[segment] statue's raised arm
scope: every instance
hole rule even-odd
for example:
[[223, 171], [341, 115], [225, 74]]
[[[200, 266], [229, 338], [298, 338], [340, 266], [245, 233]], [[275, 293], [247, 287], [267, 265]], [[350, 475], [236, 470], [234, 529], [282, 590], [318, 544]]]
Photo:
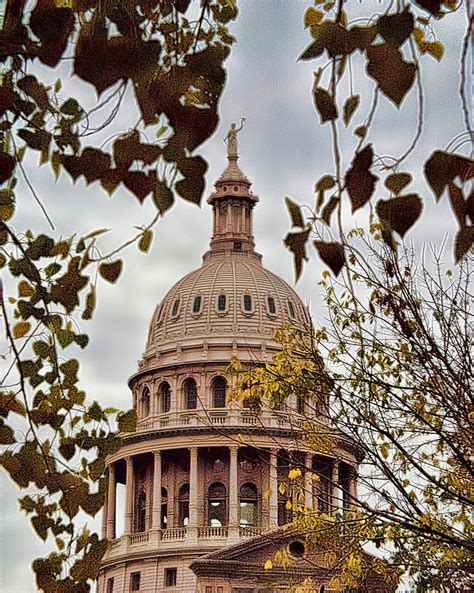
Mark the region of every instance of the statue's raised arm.
[[228, 157], [234, 157], [234, 158], [238, 156], [237, 147], [237, 133], [243, 129], [245, 118], [241, 116], [241, 124], [239, 128], [236, 128], [236, 124], [232, 123], [227, 135], [224, 140], [227, 146], [227, 151]]

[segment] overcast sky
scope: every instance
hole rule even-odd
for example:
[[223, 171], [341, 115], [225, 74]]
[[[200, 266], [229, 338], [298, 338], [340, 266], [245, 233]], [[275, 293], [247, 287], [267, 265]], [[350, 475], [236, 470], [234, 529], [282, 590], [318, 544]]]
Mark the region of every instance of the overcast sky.
[[[322, 175], [333, 171], [328, 126], [321, 127], [310, 94], [316, 63], [297, 62], [297, 57], [311, 40], [302, 25], [304, 10], [311, 3], [299, 0], [239, 0], [240, 16], [231, 29], [238, 40], [227, 63], [228, 80], [221, 103], [221, 122], [217, 131], [201, 150], [209, 165], [207, 194], [226, 165], [224, 137], [231, 122], [247, 116], [246, 128], [239, 136], [240, 165], [253, 184], [253, 191], [261, 198], [254, 215], [257, 250], [264, 255], [264, 265], [293, 284], [292, 258], [281, 243], [289, 225], [283, 198], [287, 195], [299, 202], [314, 203], [314, 182]], [[92, 323], [84, 324], [84, 330], [91, 336], [91, 344], [81, 356], [81, 380], [91, 399], [121, 408], [130, 408], [131, 398], [126, 383], [143, 351], [149, 322], [154, 309], [169, 288], [182, 276], [200, 265], [202, 253], [208, 248], [211, 225], [211, 209], [204, 200], [201, 208], [179, 201], [157, 227], [153, 247], [147, 256], [133, 248], [126, 253], [124, 272], [117, 286], [100, 285], [97, 311]], [[439, 37], [446, 46], [446, 56], [439, 65], [429, 56], [424, 57], [426, 113], [425, 127], [419, 147], [405, 167], [415, 174], [415, 187], [425, 199], [427, 207], [417, 234], [418, 241], [437, 241], [447, 232], [452, 242], [454, 226], [444, 204], [434, 206], [434, 199], [421, 174], [423, 161], [432, 150], [445, 147], [463, 128], [458, 91], [458, 60], [465, 23], [465, 12], [439, 23]], [[96, 228], [111, 227], [115, 231], [107, 241], [113, 242], [133, 234], [133, 226], [146, 223], [154, 212], [150, 203], [142, 207], [124, 190], [118, 190], [110, 200], [97, 184], [87, 187], [81, 181], [74, 187], [65, 173], [55, 184], [49, 171], [31, 165], [29, 173], [57, 227], [65, 237], [74, 232], [85, 233]], [[1, 474], [0, 593], [28, 593], [36, 590], [29, 566], [33, 558], [46, 553], [46, 549], [34, 535], [27, 520], [18, 511], [16, 488], [6, 482]], [[379, 153], [399, 153], [410, 144], [416, 125], [415, 96], [409, 96], [401, 117], [393, 104], [383, 98], [371, 140]], [[313, 258], [297, 288], [300, 295], [309, 301], [316, 321], [325, 319], [317, 284], [323, 267]], [[23, 184], [19, 186], [16, 228], [45, 229], [44, 219]], [[355, 64], [355, 91], [362, 93], [362, 106], [354, 118], [353, 129], [362, 123], [367, 109], [365, 100], [371, 96], [372, 85], [358, 74]], [[349, 0], [348, 7], [356, 11], [381, 10], [386, 2]], [[344, 165], [350, 161], [354, 146], [353, 135], [349, 132], [343, 136]], [[133, 120], [130, 111], [119, 124], [125, 129], [123, 121]], [[357, 214], [361, 221], [367, 216], [367, 209]]]

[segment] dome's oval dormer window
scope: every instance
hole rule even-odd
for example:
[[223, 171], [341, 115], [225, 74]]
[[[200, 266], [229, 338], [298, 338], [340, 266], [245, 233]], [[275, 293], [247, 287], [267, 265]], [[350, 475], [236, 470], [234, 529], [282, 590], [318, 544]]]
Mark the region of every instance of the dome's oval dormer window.
[[199, 315], [202, 311], [202, 295], [198, 295], [194, 297], [193, 302], [192, 309], [192, 313], [195, 315]]
[[267, 299], [267, 310], [268, 314], [272, 316], [276, 315], [276, 305], [274, 297], [270, 296], [268, 296]]
[[225, 314], [228, 310], [228, 302], [227, 295], [224, 293], [220, 293], [217, 298], [217, 302], [216, 305], [217, 309], [217, 313], [221, 315]]
[[171, 315], [172, 318], [176, 318], [179, 314], [180, 304], [181, 302], [179, 298], [175, 299], [172, 306]]
[[249, 314], [253, 313], [253, 300], [251, 295], [247, 293], [245, 293], [242, 298], [242, 305], [244, 313]]
[[290, 300], [289, 299], [287, 303], [288, 307], [288, 312], [289, 316], [291, 319], [295, 319], [296, 317], [294, 305], [292, 301]]

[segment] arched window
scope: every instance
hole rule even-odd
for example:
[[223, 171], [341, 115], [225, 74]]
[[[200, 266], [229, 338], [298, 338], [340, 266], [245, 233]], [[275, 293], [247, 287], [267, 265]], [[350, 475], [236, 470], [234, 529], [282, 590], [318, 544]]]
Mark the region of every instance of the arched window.
[[159, 388], [160, 396], [160, 408], [162, 413], [168, 413], [170, 409], [171, 392], [169, 383], [165, 381], [161, 384]]
[[[282, 526], [292, 522], [293, 518], [293, 507], [291, 501], [291, 497], [288, 491], [286, 489], [282, 494], [279, 489], [278, 496], [278, 526]], [[287, 488], [291, 488], [289, 485]]]
[[295, 316], [295, 311], [293, 303], [291, 300], [289, 300], [287, 301], [289, 317], [293, 319], [295, 319], [296, 315]]
[[306, 404], [304, 396], [298, 393], [297, 398], [297, 410], [298, 414], [300, 414], [304, 415], [306, 411]]
[[184, 527], [188, 525], [189, 519], [189, 484], [186, 483], [181, 486], [178, 493], [178, 522], [179, 526]]
[[171, 316], [173, 317], [177, 317], [179, 312], [180, 304], [180, 299], [178, 298], [176, 299], [175, 299], [173, 303], [172, 308]]
[[253, 526], [257, 525], [258, 520], [257, 511], [257, 488], [254, 484], [247, 482], [242, 485], [240, 489], [240, 516], [239, 523], [240, 527]]
[[162, 487], [161, 492], [161, 528], [164, 529], [168, 528], [168, 497], [166, 488]]
[[219, 312], [225, 312], [226, 310], [227, 303], [226, 300], [226, 295], [221, 293], [222, 294], [219, 294], [217, 302], [217, 308]]
[[143, 489], [138, 495], [136, 511], [136, 532], [141, 532], [145, 531], [146, 527], [146, 493]]
[[147, 417], [150, 413], [150, 393], [149, 388], [145, 387], [142, 393], [141, 399], [142, 405], [142, 413], [143, 417]]
[[201, 295], [198, 295], [194, 297], [192, 311], [194, 314], [198, 314], [201, 312], [202, 304], [202, 299]]
[[208, 524], [212, 527], [221, 527], [227, 525], [226, 495], [226, 489], [223, 483], [217, 482], [210, 485], [208, 491]]
[[267, 299], [267, 303], [268, 313], [271, 315], [275, 315], [276, 313], [276, 307], [274, 298], [272, 296], [268, 296]]
[[213, 408], [224, 408], [226, 404], [226, 392], [227, 384], [224, 378], [219, 376], [214, 378], [212, 382], [212, 386]]
[[187, 378], [183, 385], [184, 397], [185, 409], [196, 409], [197, 405], [197, 386], [195, 380], [191, 378]]
[[243, 305], [244, 311], [249, 312], [253, 311], [252, 310], [252, 298], [250, 294], [244, 294], [243, 299]]

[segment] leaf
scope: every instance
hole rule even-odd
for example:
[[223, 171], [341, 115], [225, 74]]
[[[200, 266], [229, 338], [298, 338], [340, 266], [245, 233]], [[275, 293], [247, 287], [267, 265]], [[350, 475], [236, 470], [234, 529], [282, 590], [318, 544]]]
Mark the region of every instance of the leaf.
[[90, 291], [86, 297], [86, 306], [82, 314], [82, 319], [87, 320], [91, 319], [96, 305], [96, 290], [94, 285], [91, 285]]
[[300, 206], [293, 201], [289, 197], [285, 197], [285, 203], [289, 212], [292, 223], [292, 227], [299, 227], [304, 228], [305, 224], [304, 222], [304, 218], [302, 214]]
[[99, 267], [99, 272], [102, 277], [109, 282], [113, 284], [117, 281], [122, 271], [123, 265], [123, 261], [120, 259], [110, 263], [101, 263]]
[[0, 221], [7, 221], [13, 216], [15, 209], [15, 201], [13, 191], [9, 189], [0, 189]]
[[269, 559], [267, 559], [264, 564], [264, 570], [271, 570], [273, 567], [273, 562]]
[[167, 187], [165, 183], [158, 180], [154, 187], [152, 197], [154, 203], [158, 210], [163, 214], [171, 207], [174, 201], [173, 193], [169, 187]]
[[80, 261], [80, 257], [74, 257], [69, 262], [67, 272], [55, 282], [50, 291], [51, 298], [54, 302], [62, 304], [68, 313], [72, 312], [79, 303], [79, 292], [88, 284], [89, 277], [81, 274], [79, 269]]
[[361, 138], [364, 138], [367, 134], [368, 129], [367, 126], [363, 125], [361, 125], [354, 130], [354, 134]]
[[344, 248], [340, 243], [334, 242], [330, 242], [314, 241], [314, 245], [318, 252], [320, 257], [327, 266], [332, 270], [336, 277], [337, 277], [345, 263]]
[[357, 152], [352, 164], [345, 177], [345, 185], [352, 203], [352, 213], [365, 205], [371, 198], [375, 189], [375, 184], [378, 178], [369, 171], [373, 161], [373, 152], [372, 145], [370, 144], [360, 151]]
[[322, 211], [321, 216], [322, 220], [329, 226], [330, 226], [331, 217], [335, 209], [339, 203], [339, 196], [332, 196], [328, 202], [324, 207]]
[[136, 411], [132, 409], [126, 412], [119, 413], [117, 417], [118, 429], [121, 432], [132, 432], [136, 430], [137, 420], [137, 416]]
[[43, 63], [51, 67], [56, 66], [60, 60], [63, 53], [66, 49], [69, 36], [73, 31], [75, 18], [73, 11], [66, 8], [56, 6], [57, 3], [37, 2], [30, 16], [29, 25], [36, 36], [40, 41], [38, 56]]
[[395, 194], [395, 195], [399, 195], [402, 190], [412, 181], [412, 175], [409, 173], [393, 173], [386, 178], [384, 182], [385, 187]]
[[317, 191], [323, 192], [326, 190], [330, 189], [335, 186], [336, 182], [333, 176], [329, 175], [324, 175], [324, 176], [320, 178], [316, 184], [315, 189]]
[[439, 16], [440, 12], [440, 9], [442, 0], [415, 0], [415, 4], [416, 4], [422, 8], [429, 12], [435, 16]]
[[461, 189], [451, 182], [449, 185], [449, 195], [452, 208], [455, 214], [459, 224], [461, 228], [465, 226], [466, 222], [467, 208], [467, 204], [464, 198], [463, 191], [462, 193]]
[[161, 148], [157, 145], [141, 143], [139, 133], [136, 129], [130, 133], [117, 139], [113, 144], [113, 153], [116, 166], [128, 169], [133, 162], [137, 160], [143, 162], [143, 164], [150, 165], [156, 161], [162, 152]]
[[47, 152], [48, 151], [51, 139], [51, 134], [39, 128], [37, 128], [34, 133], [30, 130], [23, 128], [18, 131], [18, 136], [24, 140], [27, 145], [31, 148], [35, 150]]
[[19, 323], [15, 324], [12, 331], [13, 337], [17, 339], [23, 337], [31, 328], [31, 324], [28, 322], [17, 322]]
[[306, 11], [304, 17], [304, 27], [307, 28], [319, 24], [323, 18], [324, 15], [321, 11], [317, 10], [313, 7], [309, 7]]
[[385, 40], [387, 42], [397, 48], [405, 42], [409, 38], [413, 31], [414, 27], [414, 18], [412, 13], [406, 8], [402, 13], [386, 15], [380, 17], [377, 23], [377, 31]]
[[395, 230], [402, 238], [406, 233], [414, 224], [420, 216], [423, 208], [423, 203], [418, 194], [408, 194], [403, 196], [399, 196], [388, 200], [381, 200], [377, 203], [376, 210], [379, 217], [389, 228]]
[[427, 43], [424, 53], [428, 53], [434, 57], [438, 62], [441, 61], [445, 51], [445, 47], [444, 46], [441, 42], [437, 40], [437, 41]]
[[346, 100], [343, 107], [343, 121], [345, 126], [347, 127], [354, 113], [358, 107], [360, 102], [360, 95], [353, 95]]
[[138, 243], [138, 247], [141, 252], [147, 253], [149, 250], [152, 242], [153, 236], [153, 231], [150, 229], [146, 229], [143, 233]]
[[175, 188], [182, 198], [196, 204], [200, 204], [201, 199], [205, 188], [205, 183], [204, 176], [207, 170], [207, 162], [201, 157], [197, 156], [191, 158], [179, 159], [177, 163], [178, 167], [184, 178], [175, 184]]
[[109, 171], [111, 163], [111, 159], [110, 155], [96, 148], [87, 147], [83, 151], [80, 156], [62, 155], [61, 162], [74, 181], [83, 174], [88, 184], [101, 178]]
[[379, 89], [398, 106], [399, 106], [414, 83], [416, 70], [416, 64], [405, 61], [400, 51], [392, 45], [386, 43], [381, 45], [370, 46], [367, 50], [368, 63], [367, 64], [367, 73], [377, 81]]
[[472, 222], [474, 223], [474, 190], [472, 190], [466, 202], [466, 212]]
[[306, 249], [306, 245], [310, 231], [309, 229], [303, 231], [294, 233], [288, 233], [285, 238], [284, 241], [285, 246], [293, 253], [294, 259], [295, 276], [297, 281], [301, 275], [303, 260], [307, 260]]
[[332, 97], [329, 92], [322, 88], [318, 87], [313, 91], [313, 97], [317, 111], [318, 111], [321, 119], [321, 123], [337, 119], [338, 115], [337, 109], [334, 101]]
[[473, 247], [474, 243], [474, 226], [466, 226], [458, 231], [455, 242], [455, 260], [457, 264], [468, 252]]
[[122, 180], [124, 184], [136, 197], [142, 204], [148, 194], [152, 193], [154, 186], [154, 181], [153, 176], [145, 174], [143, 171], [126, 171], [122, 173]]
[[440, 151], [435, 151], [426, 162], [424, 168], [425, 175], [438, 201], [447, 185], [458, 176], [463, 183], [474, 177], [474, 161], [461, 155], [457, 154]]

